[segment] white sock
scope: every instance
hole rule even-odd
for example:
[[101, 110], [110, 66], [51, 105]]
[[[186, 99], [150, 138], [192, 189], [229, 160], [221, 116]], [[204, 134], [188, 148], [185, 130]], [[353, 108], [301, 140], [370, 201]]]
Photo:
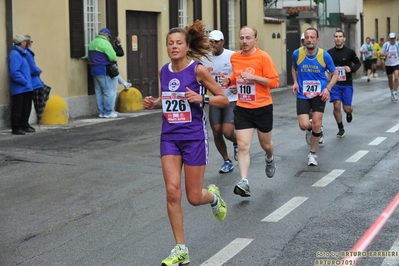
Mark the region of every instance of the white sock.
[[177, 244], [181, 249], [181, 250], [185, 251], [186, 249], [185, 244]]

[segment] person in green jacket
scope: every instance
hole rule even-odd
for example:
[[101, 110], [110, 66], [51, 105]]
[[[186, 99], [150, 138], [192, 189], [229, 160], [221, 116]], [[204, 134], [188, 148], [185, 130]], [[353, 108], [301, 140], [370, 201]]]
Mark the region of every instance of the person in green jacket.
[[[113, 112], [114, 108], [115, 100], [117, 76], [119, 75], [116, 64], [117, 56], [115, 51], [108, 39], [112, 36], [108, 28], [102, 28], [94, 40], [91, 41], [88, 48], [89, 54], [89, 61], [91, 74], [94, 79], [94, 83], [97, 105], [100, 118], [116, 118], [117, 114]], [[110, 68], [114, 68], [115, 73], [111, 73]]]

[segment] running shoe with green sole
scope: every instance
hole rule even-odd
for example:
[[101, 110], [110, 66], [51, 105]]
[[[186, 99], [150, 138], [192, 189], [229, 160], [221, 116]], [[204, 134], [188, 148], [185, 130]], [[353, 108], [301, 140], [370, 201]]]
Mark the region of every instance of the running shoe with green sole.
[[180, 246], [178, 245], [176, 245], [171, 251], [170, 255], [161, 262], [161, 266], [175, 266], [184, 265], [190, 263], [189, 254], [188, 248], [186, 246], [185, 251], [181, 250]]
[[212, 193], [218, 197], [218, 200], [217, 205], [212, 207], [212, 210], [215, 217], [218, 221], [222, 221], [225, 219], [227, 212], [227, 207], [223, 199], [221, 198], [219, 189], [213, 184], [212, 184], [208, 186], [208, 191]]
[[343, 129], [339, 129], [339, 132], [337, 133], [337, 137], [341, 138], [345, 137], [345, 130]]

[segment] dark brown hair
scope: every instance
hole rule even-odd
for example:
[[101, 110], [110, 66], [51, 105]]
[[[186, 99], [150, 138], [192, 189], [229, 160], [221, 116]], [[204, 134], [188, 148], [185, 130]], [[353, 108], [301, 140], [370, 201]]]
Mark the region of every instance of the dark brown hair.
[[187, 53], [187, 57], [193, 59], [200, 60], [203, 56], [210, 60], [209, 53], [213, 50], [207, 34], [205, 30], [205, 24], [200, 20], [196, 20], [193, 24], [187, 25], [184, 29], [179, 27], [172, 28], [168, 33], [166, 39], [166, 45], [168, 40], [168, 36], [174, 33], [180, 33], [185, 35], [185, 42], [189, 45], [190, 49]]

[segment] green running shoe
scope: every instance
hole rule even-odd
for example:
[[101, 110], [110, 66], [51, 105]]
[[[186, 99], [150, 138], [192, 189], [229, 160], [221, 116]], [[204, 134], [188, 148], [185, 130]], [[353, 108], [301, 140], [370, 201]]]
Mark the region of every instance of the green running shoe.
[[168, 257], [163, 260], [161, 266], [176, 266], [188, 264], [190, 261], [189, 256], [189, 252], [187, 246], [184, 252], [180, 247], [181, 246], [177, 245], [171, 250], [171, 254]]
[[213, 184], [212, 184], [208, 186], [208, 191], [212, 193], [218, 197], [218, 200], [217, 205], [212, 207], [212, 210], [215, 217], [218, 221], [222, 221], [225, 219], [227, 212], [227, 207], [223, 199], [221, 198], [219, 189]]

